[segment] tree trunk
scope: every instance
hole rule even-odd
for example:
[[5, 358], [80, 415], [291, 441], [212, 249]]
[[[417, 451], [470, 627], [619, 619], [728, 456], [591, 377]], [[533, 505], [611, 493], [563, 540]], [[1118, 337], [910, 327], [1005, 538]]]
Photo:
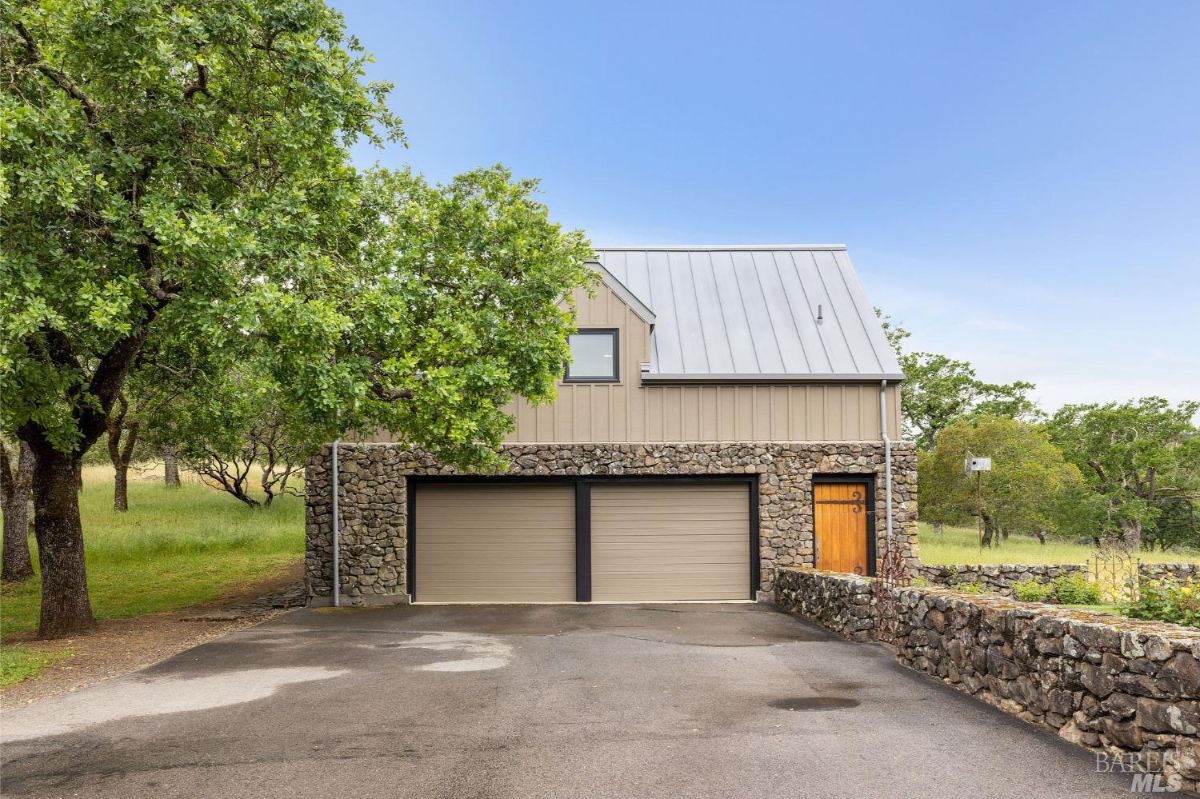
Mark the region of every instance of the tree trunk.
[[996, 531], [992, 521], [986, 514], [983, 516], [984, 530], [982, 541], [983, 546], [990, 548], [999, 543], [996, 539], [995, 533]]
[[177, 456], [176, 450], [171, 447], [164, 447], [162, 453], [164, 468], [164, 479], [166, 487], [178, 487], [181, 485], [180, 480]]
[[113, 506], [114, 510], [122, 512], [128, 511], [128, 470], [129, 468], [127, 463], [122, 463], [118, 464], [114, 464], [114, 493]]
[[1131, 552], [1136, 552], [1140, 549], [1141, 545], [1142, 525], [1140, 521], [1134, 520], [1124, 520], [1121, 524], [1125, 548]]
[[0, 502], [3, 512], [3, 549], [0, 567], [0, 579], [11, 582], [24, 581], [33, 575], [28, 539], [29, 533], [29, 505], [34, 465], [33, 451], [21, 441], [16, 462], [11, 464], [7, 448], [0, 442]]
[[944, 530], [944, 523], [938, 522], [933, 524], [933, 529], [935, 534], [939, 537], [943, 536]]
[[36, 450], [33, 488], [35, 516], [34, 527], [41, 570], [41, 600], [39, 637], [46, 639], [61, 638], [89, 631], [95, 623], [89, 601], [79, 505], [78, 488], [81, 477], [81, 457], [63, 453], [47, 445]]

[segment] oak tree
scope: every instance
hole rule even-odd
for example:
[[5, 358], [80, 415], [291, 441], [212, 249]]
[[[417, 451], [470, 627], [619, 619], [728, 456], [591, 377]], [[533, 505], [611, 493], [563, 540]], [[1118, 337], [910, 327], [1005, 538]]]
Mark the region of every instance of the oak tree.
[[1047, 425], [1051, 436], [1083, 474], [1089, 486], [1105, 502], [1108, 523], [1119, 530], [1128, 549], [1136, 550], [1142, 545], [1142, 528], [1154, 523], [1165, 510], [1177, 514], [1183, 511], [1173, 505], [1200, 501], [1200, 431], [1193, 421], [1200, 410], [1200, 401], [1183, 401], [1174, 406], [1159, 396], [1120, 403], [1066, 405], [1054, 414]]
[[366, 54], [345, 31], [341, 16], [318, 0], [258, 0], [234, 3], [140, 0], [108, 4], [63, 0], [55, 3], [3, 5], [2, 188], [3, 241], [0, 266], [0, 428], [14, 432], [35, 451], [34, 526], [42, 572], [41, 636], [66, 636], [91, 627], [78, 498], [81, 459], [102, 434], [132, 370], [155, 368], [138, 360], [148, 348], [170, 348], [182, 340], [212, 351], [249, 341], [297, 423], [338, 431], [379, 426], [453, 460], [486, 464], [510, 422], [503, 408], [514, 393], [545, 400], [561, 367], [572, 316], [563, 298], [590, 279], [587, 240], [551, 223], [530, 182], [512, 180], [503, 169], [480, 170], [437, 188], [406, 172], [361, 175], [349, 164], [349, 147], [362, 137], [377, 143], [401, 138], [399, 122], [384, 105], [388, 86], [363, 81]]

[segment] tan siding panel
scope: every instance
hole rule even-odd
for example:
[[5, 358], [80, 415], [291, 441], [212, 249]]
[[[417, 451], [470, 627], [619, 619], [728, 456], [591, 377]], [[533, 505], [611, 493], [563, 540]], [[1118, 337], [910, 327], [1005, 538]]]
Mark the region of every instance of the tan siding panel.
[[416, 594], [418, 601], [492, 602], [575, 601], [574, 486], [496, 484], [492, 485], [427, 485], [417, 488], [415, 565], [416, 573]]
[[[642, 386], [639, 365], [649, 359], [649, 327], [606, 287], [600, 286], [594, 299], [577, 292], [579, 326], [616, 327], [619, 331], [621, 354], [621, 384], [559, 384], [557, 401], [533, 410], [521, 399], [508, 408], [516, 416], [516, 428], [505, 440], [516, 443], [550, 442], [573, 443], [594, 442], [747, 441], [752, 440], [809, 441], [880, 440], [878, 384], [816, 384], [781, 386], [728, 385]], [[894, 440], [901, 437], [897, 386], [888, 386], [889, 431]]]
[[748, 489], [745, 484], [594, 484], [592, 490], [592, 579], [594, 601], [670, 601], [746, 599], [749, 595], [749, 516]]

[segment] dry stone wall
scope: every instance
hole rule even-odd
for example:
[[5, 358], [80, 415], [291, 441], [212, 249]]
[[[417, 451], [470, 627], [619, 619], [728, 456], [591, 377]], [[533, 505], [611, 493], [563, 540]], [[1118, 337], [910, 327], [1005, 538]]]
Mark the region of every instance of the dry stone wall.
[[[772, 591], [776, 566], [813, 564], [812, 478], [814, 474], [874, 474], [877, 529], [882, 529], [886, 506], [882, 475], [884, 459], [883, 444], [870, 442], [798, 443], [757, 443], [615, 444], [511, 444], [501, 448], [509, 476], [758, 474], [762, 591]], [[410, 476], [460, 474], [429, 455], [397, 444], [340, 445], [341, 592], [348, 602], [360, 604], [400, 600], [405, 594], [407, 483]], [[306, 575], [311, 595], [320, 603], [332, 595], [332, 568], [330, 447], [326, 446], [306, 464]], [[918, 565], [916, 546], [916, 456], [911, 443], [893, 443], [893, 515], [895, 536], [912, 570]]]
[[[1029, 580], [1049, 584], [1065, 574], [1086, 574], [1089, 568], [1083, 564], [1041, 564], [1029, 565], [1015, 564], [993, 565], [933, 565], [921, 564], [916, 571], [917, 576], [936, 586], [953, 587], [966, 584], [982, 585], [986, 591], [1011, 597], [1014, 593], [1013, 587], [1016, 583]], [[1163, 579], [1180, 581], [1197, 576], [1200, 566], [1193, 563], [1141, 563], [1138, 567], [1140, 580], [1154, 580]]]
[[962, 565], [936, 566], [921, 564], [915, 575], [937, 586], [952, 587], [963, 584], [982, 585], [986, 591], [1007, 596], [1013, 596], [1013, 587], [1016, 583], [1028, 580], [1044, 583], [1051, 583], [1064, 574], [1086, 573], [1086, 566], [1075, 564], [1049, 565]]
[[[1132, 620], [986, 596], [968, 596], [943, 589], [894, 588], [898, 614], [895, 640], [887, 642], [903, 665], [939, 678], [955, 688], [1025, 720], [1051, 729], [1064, 739], [1151, 770], [1163, 769], [1164, 776], [1195, 792], [1200, 783], [1200, 630], [1176, 625]], [[873, 580], [811, 570], [783, 569], [776, 576], [776, 603], [785, 610], [809, 618], [850, 639], [863, 640], [873, 637]]]

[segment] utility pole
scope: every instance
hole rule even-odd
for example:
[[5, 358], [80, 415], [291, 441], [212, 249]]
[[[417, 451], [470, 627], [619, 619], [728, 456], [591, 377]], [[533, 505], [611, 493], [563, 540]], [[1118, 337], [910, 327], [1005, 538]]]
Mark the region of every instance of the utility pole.
[[969, 477], [973, 473], [975, 478], [977, 519], [979, 546], [981, 553], [984, 545], [984, 534], [985, 528], [983, 516], [982, 479], [983, 472], [992, 470], [991, 458], [985, 457], [975, 457], [968, 450], [964, 463], [964, 468]]

